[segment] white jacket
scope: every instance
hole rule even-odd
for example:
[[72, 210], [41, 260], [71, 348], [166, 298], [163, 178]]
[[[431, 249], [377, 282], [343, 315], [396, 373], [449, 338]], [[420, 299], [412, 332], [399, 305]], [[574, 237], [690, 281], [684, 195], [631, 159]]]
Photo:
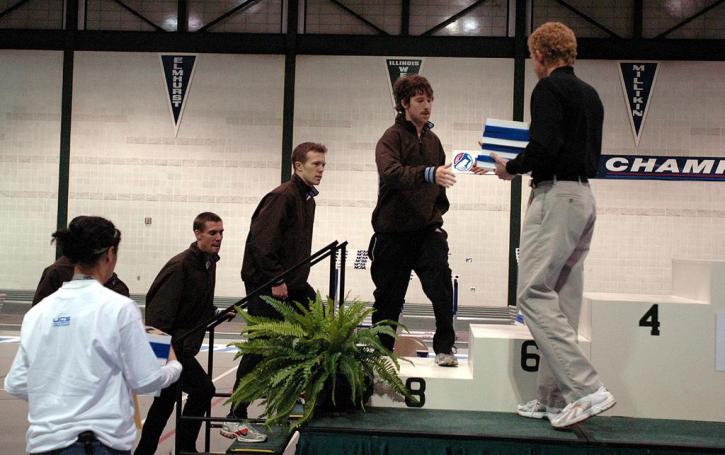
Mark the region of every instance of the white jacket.
[[20, 345], [11, 369], [5, 379], [5, 390], [12, 395], [28, 401], [27, 451], [31, 453], [51, 451], [69, 446], [75, 442], [79, 433], [90, 430], [94, 432], [100, 443], [118, 450], [130, 450], [135, 442], [136, 430], [134, 425], [132, 392], [147, 393], [162, 389], [176, 381], [181, 373], [181, 365], [174, 360], [162, 368], [148, 343], [139, 310], [133, 301], [106, 288], [94, 279], [68, 281], [57, 291], [32, 308], [24, 317], [21, 330]]

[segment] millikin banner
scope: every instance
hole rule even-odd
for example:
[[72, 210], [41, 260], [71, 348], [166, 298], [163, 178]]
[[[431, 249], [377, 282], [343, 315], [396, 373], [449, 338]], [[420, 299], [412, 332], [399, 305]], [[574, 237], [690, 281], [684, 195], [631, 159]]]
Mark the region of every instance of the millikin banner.
[[393, 107], [395, 107], [395, 100], [393, 92], [393, 86], [398, 78], [410, 75], [419, 74], [423, 63], [423, 59], [417, 58], [393, 57], [389, 57], [385, 59], [386, 68], [389, 79], [391, 96], [393, 101]]
[[650, 100], [654, 89], [658, 67], [658, 63], [652, 62], [620, 62], [619, 66], [622, 85], [628, 111], [628, 115], [634, 138], [636, 148], [638, 146], [647, 114]]
[[162, 70], [167, 91], [172, 119], [175, 130], [175, 136], [177, 135], [181, 120], [193, 77], [196, 55], [161, 55], [161, 60]]

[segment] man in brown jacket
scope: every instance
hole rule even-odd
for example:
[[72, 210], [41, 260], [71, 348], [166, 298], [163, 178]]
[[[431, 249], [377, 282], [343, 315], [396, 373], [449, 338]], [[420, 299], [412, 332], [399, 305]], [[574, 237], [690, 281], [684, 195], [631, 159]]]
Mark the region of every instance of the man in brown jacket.
[[[315, 187], [320, 183], [325, 167], [326, 147], [321, 144], [306, 142], [299, 145], [293, 150], [291, 158], [294, 169], [291, 179], [274, 189], [263, 198], [253, 214], [246, 243], [241, 276], [248, 294], [260, 287], [311, 255], [311, 250], [315, 208], [314, 198], [318, 193]], [[247, 310], [250, 315], [277, 318], [282, 318], [271, 306], [262, 300], [261, 296], [270, 296], [279, 300], [306, 304], [317, 295], [307, 282], [310, 266], [306, 264], [287, 276], [278, 280], [271, 286], [249, 301]], [[245, 423], [226, 422], [220, 431], [223, 436], [245, 442], [262, 442], [267, 437]], [[261, 356], [245, 354], [239, 364], [234, 389], [238, 386], [241, 378], [254, 369], [261, 360]], [[229, 417], [247, 419], [247, 403], [242, 403], [231, 409]]]
[[[65, 256], [61, 256], [52, 264], [44, 269], [31, 304], [33, 306], [60, 288], [64, 282], [71, 281], [73, 277], [75, 264], [70, 259]], [[129, 290], [125, 283], [114, 273], [103, 286], [129, 298]], [[76, 217], [71, 222], [75, 221], [80, 217]]]
[[[182, 415], [202, 417], [215, 391], [215, 387], [195, 357], [199, 351], [205, 334], [203, 330], [190, 335], [180, 343], [176, 340], [204, 321], [209, 320], [218, 313], [213, 304], [216, 266], [223, 237], [223, 223], [219, 216], [209, 211], [198, 215], [194, 221], [193, 228], [196, 240], [189, 248], [170, 259], [158, 274], [146, 296], [146, 324], [172, 335], [172, 345], [183, 368], [180, 380], [184, 391], [189, 394]], [[140, 455], [155, 454], [161, 434], [174, 408], [177, 388], [173, 385], [162, 391], [159, 397], [155, 398], [148, 412], [139, 443], [134, 453]], [[196, 442], [201, 425], [201, 421], [181, 421], [177, 429], [180, 451], [196, 452]]]
[[[453, 351], [455, 336], [453, 325], [453, 292], [448, 257], [447, 233], [442, 229], [442, 215], [450, 208], [445, 189], [455, 184], [455, 175], [445, 161], [446, 156], [439, 139], [431, 130], [433, 124], [429, 122], [433, 99], [433, 89], [424, 77], [413, 75], [397, 79], [393, 89], [398, 113], [394, 125], [387, 129], [377, 144], [375, 154], [379, 177], [378, 201], [372, 216], [372, 223], [375, 233], [371, 241], [368, 254], [372, 261], [371, 274], [375, 285], [373, 323], [385, 320], [399, 320], [412, 270], [419, 276], [425, 295], [432, 301], [436, 323], [433, 345], [436, 354], [435, 363], [441, 366], [456, 367], [458, 363]], [[394, 344], [392, 337], [382, 335], [381, 340], [390, 350]]]

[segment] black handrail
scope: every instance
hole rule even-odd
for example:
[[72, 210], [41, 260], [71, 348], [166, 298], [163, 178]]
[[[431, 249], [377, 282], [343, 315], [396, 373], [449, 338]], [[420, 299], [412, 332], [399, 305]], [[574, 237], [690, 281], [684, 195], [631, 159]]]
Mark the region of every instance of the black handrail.
[[[279, 275], [273, 278], [221, 312], [209, 320], [198, 325], [191, 330], [173, 341], [177, 344], [192, 334], [202, 330], [209, 331], [209, 341], [207, 375], [211, 378], [213, 367], [213, 357], [214, 335], [216, 326], [228, 319], [227, 313], [234, 311], [238, 308], [242, 309], [246, 308], [248, 301], [284, 278], [299, 268], [309, 263], [311, 267], [330, 256], [330, 263], [329, 298], [339, 305], [343, 305], [345, 293], [345, 268], [347, 241], [341, 243], [333, 241], [307, 258], [294, 265]], [[208, 453], [210, 449], [210, 442], [211, 430], [213, 422], [239, 421], [239, 419], [222, 417], [211, 417], [211, 402], [209, 403], [205, 417], [182, 416], [182, 388], [180, 379], [176, 384], [176, 428], [178, 428], [180, 420], [202, 420], [205, 425], [205, 446], [204, 451]], [[179, 434], [177, 430], [175, 437], [175, 446], [174, 453], [179, 455]], [[338, 249], [340, 251], [341, 265], [338, 279], [336, 262]], [[230, 397], [231, 393], [215, 393], [213, 397]]]

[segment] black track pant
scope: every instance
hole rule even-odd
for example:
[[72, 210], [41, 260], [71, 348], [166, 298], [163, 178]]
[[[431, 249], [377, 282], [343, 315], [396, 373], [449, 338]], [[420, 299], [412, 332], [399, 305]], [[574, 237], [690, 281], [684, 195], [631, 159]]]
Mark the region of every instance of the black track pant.
[[[387, 319], [397, 322], [404, 305], [405, 295], [410, 281], [411, 271], [415, 271], [421, 282], [423, 290], [432, 303], [436, 322], [436, 330], [433, 343], [435, 353], [450, 353], [455, 340], [455, 334], [453, 326], [453, 293], [450, 268], [448, 262], [448, 245], [446, 232], [440, 228], [432, 228], [421, 231], [402, 233], [375, 234], [371, 240], [368, 255], [372, 260], [371, 273], [376, 289], [373, 294], [375, 299], [372, 323]], [[394, 345], [394, 339], [388, 336], [381, 336], [382, 343], [391, 350]]]
[[[194, 357], [179, 359], [183, 367], [180, 380], [182, 384], [182, 390], [189, 394], [182, 415], [203, 417], [215, 391], [215, 387], [205, 371]], [[134, 453], [136, 455], [150, 455], [155, 453], [164, 428], [173, 411], [176, 401], [177, 382], [162, 390], [160, 396], [155, 398], [148, 412], [139, 443]], [[194, 451], [202, 421], [186, 421], [182, 420], [176, 430], [180, 443], [178, 449], [184, 451]]]

